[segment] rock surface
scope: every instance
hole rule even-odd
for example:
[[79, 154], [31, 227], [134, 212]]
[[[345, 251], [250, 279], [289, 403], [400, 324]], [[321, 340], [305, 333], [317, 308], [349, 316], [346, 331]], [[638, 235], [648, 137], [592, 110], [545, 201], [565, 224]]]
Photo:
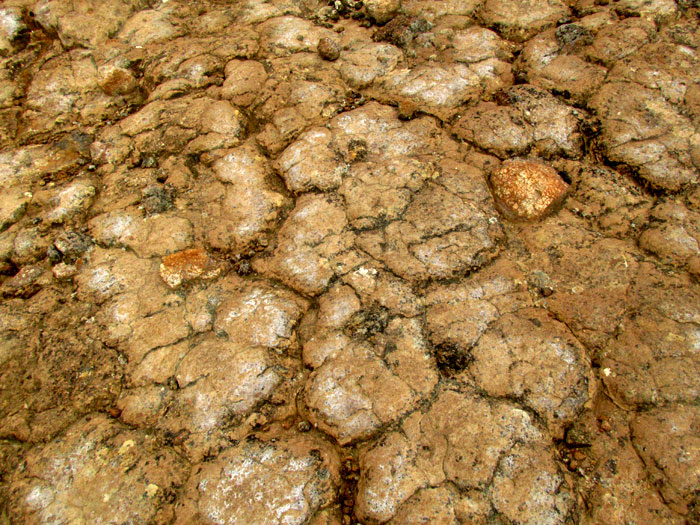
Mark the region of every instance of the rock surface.
[[0, 9], [0, 523], [287, 523], [316, 525], [445, 523], [504, 524], [680, 524], [700, 522], [700, 413], [700, 5], [691, 0], [242, 0], [234, 3], [193, 0], [5, 0]]

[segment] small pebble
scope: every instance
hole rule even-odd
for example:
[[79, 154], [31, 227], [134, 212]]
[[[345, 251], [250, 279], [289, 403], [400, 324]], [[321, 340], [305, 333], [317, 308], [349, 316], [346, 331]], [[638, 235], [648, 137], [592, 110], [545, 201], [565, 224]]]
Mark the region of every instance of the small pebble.
[[62, 262], [55, 265], [52, 270], [54, 277], [58, 280], [66, 280], [70, 279], [75, 276], [78, 272], [77, 266], [72, 264], [67, 264]]
[[160, 266], [160, 273], [163, 280], [170, 288], [176, 288], [184, 282], [191, 281], [198, 278], [206, 279], [218, 276], [222, 269], [214, 264], [214, 263], [203, 250], [196, 248], [178, 252], [164, 257]]
[[338, 44], [332, 40], [328, 38], [320, 38], [318, 45], [318, 51], [320, 56], [325, 60], [334, 61], [338, 59], [340, 55], [340, 48]]

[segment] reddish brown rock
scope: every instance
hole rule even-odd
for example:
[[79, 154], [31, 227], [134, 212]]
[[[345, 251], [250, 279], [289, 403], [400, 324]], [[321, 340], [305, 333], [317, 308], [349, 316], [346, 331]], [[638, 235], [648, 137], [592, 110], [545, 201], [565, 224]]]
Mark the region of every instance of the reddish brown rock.
[[204, 251], [198, 248], [194, 248], [178, 252], [164, 257], [160, 266], [160, 275], [167, 285], [172, 288], [176, 288], [183, 283], [199, 278], [212, 278], [216, 276], [221, 272], [221, 268], [216, 266]]
[[557, 173], [553, 168], [537, 162], [516, 160], [506, 162], [492, 173], [489, 181], [496, 205], [500, 212], [507, 218], [513, 220], [536, 220], [542, 218], [555, 210], [565, 197], [569, 186]]

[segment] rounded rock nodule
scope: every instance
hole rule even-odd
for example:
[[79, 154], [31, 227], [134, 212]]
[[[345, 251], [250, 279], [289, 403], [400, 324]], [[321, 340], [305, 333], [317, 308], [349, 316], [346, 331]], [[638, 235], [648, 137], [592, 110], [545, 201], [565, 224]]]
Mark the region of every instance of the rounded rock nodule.
[[338, 44], [334, 41], [329, 38], [321, 38], [318, 43], [317, 49], [320, 56], [324, 59], [330, 61], [334, 61], [338, 59], [340, 55], [340, 48]]
[[505, 162], [492, 173], [489, 179], [489, 184], [498, 210], [509, 220], [522, 221], [532, 221], [540, 219], [555, 211], [563, 201], [568, 191], [569, 186], [552, 167], [539, 162], [520, 160], [510, 160]]

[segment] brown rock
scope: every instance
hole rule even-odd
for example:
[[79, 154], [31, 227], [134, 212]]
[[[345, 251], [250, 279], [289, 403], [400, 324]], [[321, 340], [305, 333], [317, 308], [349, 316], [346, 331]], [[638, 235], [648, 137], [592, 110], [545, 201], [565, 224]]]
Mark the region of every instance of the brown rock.
[[401, 4], [400, 0], [365, 0], [364, 4], [370, 17], [380, 24], [384, 24], [393, 18], [401, 8]]
[[118, 95], [122, 95], [131, 92], [138, 86], [138, 82], [130, 71], [124, 68], [110, 65], [103, 67], [98, 70], [99, 80], [99, 85], [106, 94], [111, 96]]
[[492, 173], [489, 181], [496, 205], [499, 210], [507, 218], [513, 220], [536, 220], [542, 218], [552, 212], [563, 200], [566, 195], [569, 185], [561, 178], [553, 168], [536, 162], [528, 161], [505, 161], [503, 165]]
[[0, 56], [5, 56], [9, 55], [16, 49], [21, 47], [27, 43], [28, 29], [22, 18], [21, 8], [8, 6], [0, 9]]
[[282, 380], [270, 357], [262, 348], [245, 348], [233, 343], [224, 343], [212, 338], [195, 347], [186, 355], [179, 365], [175, 377], [181, 392], [178, 401], [180, 417], [171, 422], [175, 429], [184, 428], [193, 432], [209, 431], [219, 426], [230, 416], [247, 413], [257, 404], [267, 399]]
[[3, 284], [3, 293], [10, 295], [28, 295], [35, 291], [39, 286], [35, 283], [43, 273], [43, 269], [39, 266], [30, 265], [22, 267], [18, 273]]
[[324, 291], [335, 274], [332, 262], [352, 238], [342, 234], [347, 225], [346, 214], [339, 202], [321, 195], [310, 194], [299, 198], [294, 209], [278, 232], [278, 244], [272, 256], [266, 260], [254, 260], [253, 267], [256, 271], [279, 279], [296, 291], [310, 295], [318, 295]]
[[328, 38], [323, 37], [319, 40], [317, 48], [320, 56], [325, 60], [334, 61], [338, 59], [340, 55], [340, 48], [338, 44], [334, 41]]
[[260, 86], [264, 85], [268, 76], [262, 64], [253, 60], [233, 60], [226, 64], [225, 73], [226, 79], [222, 87], [222, 95], [236, 105], [241, 106], [247, 106], [251, 104], [259, 94]]
[[308, 307], [308, 303], [297, 295], [280, 287], [274, 287], [262, 282], [250, 282], [237, 286], [227, 297], [223, 298], [216, 312], [215, 331], [226, 333], [231, 341], [246, 345], [270, 348], [288, 348], [293, 342], [295, 325]]
[[306, 402], [310, 410], [309, 419], [313, 424], [334, 437], [343, 445], [368, 438], [377, 432], [381, 425], [392, 422], [408, 412], [419, 397], [401, 377], [394, 374], [384, 361], [378, 357], [369, 345], [349, 343], [334, 359], [329, 359], [311, 374], [307, 387]]

